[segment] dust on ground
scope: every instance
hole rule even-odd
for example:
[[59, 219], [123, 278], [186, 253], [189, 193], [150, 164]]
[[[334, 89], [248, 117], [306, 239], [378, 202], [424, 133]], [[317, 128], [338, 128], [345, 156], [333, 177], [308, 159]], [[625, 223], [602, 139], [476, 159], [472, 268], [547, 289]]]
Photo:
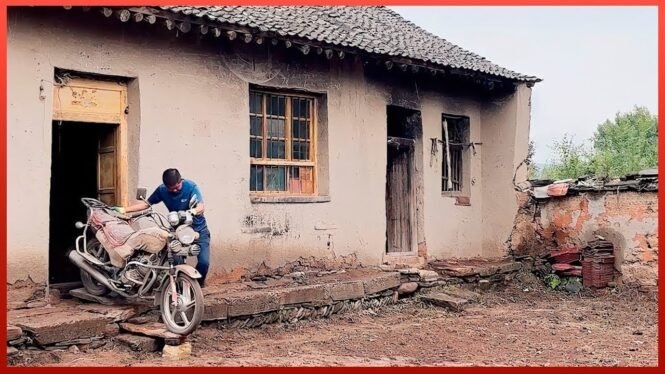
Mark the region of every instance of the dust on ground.
[[218, 329], [215, 323], [202, 326], [188, 339], [192, 344], [192, 357], [182, 361], [167, 361], [158, 353], [135, 353], [117, 343], [88, 352], [57, 351], [53, 352], [24, 351], [9, 364], [49, 366], [657, 366], [657, 342], [658, 304], [655, 296], [628, 289], [603, 290], [592, 293], [571, 294], [545, 289], [539, 281], [527, 275], [503, 289], [483, 292], [479, 303], [469, 306], [463, 313], [452, 313], [441, 308], [424, 305], [415, 298], [402, 299], [399, 303], [378, 311], [372, 310], [336, 315], [328, 319], [268, 325], [254, 329]]

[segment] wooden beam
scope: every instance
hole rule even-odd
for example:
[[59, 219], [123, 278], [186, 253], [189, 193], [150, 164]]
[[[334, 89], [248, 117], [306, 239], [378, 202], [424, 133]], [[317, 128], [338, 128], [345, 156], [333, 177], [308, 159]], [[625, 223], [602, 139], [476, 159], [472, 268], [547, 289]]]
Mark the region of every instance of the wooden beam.
[[63, 6], [63, 8], [67, 10], [71, 10], [72, 8], [72, 6]]
[[113, 14], [113, 10], [111, 8], [104, 7], [101, 11], [104, 15], [104, 16], [108, 18], [109, 17]]
[[419, 67], [415, 65], [413, 65], [412, 64], [411, 69], [413, 73], [417, 73], [419, 71]]
[[126, 9], [123, 9], [115, 12], [117, 18], [122, 22], [128, 22], [131, 17], [131, 13], [130, 11]]
[[408, 67], [409, 66], [405, 64], [401, 64], [400, 67], [401, 70], [405, 72], [406, 72], [406, 71]]
[[157, 19], [158, 18], [154, 15], [148, 15], [144, 17], [146, 21], [150, 24], [155, 24]]
[[191, 24], [188, 22], [181, 22], [178, 27], [181, 32], [186, 33], [190, 31], [191, 29]]
[[333, 51], [329, 49], [325, 50], [325, 55], [327, 59], [331, 59], [333, 56]]
[[91, 10], [92, 7], [90, 6], [82, 6], [81, 8], [83, 12], [87, 12]]
[[343, 51], [339, 51], [338, 55], [340, 59], [344, 59], [345, 55], [345, 52]]
[[277, 44], [278, 46], [279, 40], [275, 38], [274, 38], [271, 41], [272, 45], [276, 46]]
[[212, 32], [212, 33], [216, 38], [220, 37], [222, 32], [221, 31], [219, 28], [215, 27], [213, 27]]
[[245, 35], [244, 33], [244, 42], [246, 43], [250, 43], [252, 39], [252, 35], [250, 33], [246, 33]]
[[263, 44], [263, 40], [264, 41], [262, 37], [257, 37], [255, 40], [256, 44], [259, 45]]
[[317, 55], [321, 55], [323, 52], [323, 48], [321, 47], [317, 47], [316, 51]]
[[206, 25], [200, 25], [200, 32], [202, 35], [206, 35], [208, 32], [209, 31], [209, 27]]
[[134, 21], [138, 23], [139, 22], [143, 21], [144, 17], [145, 16], [141, 13], [134, 13]]
[[230, 41], [231, 40], [235, 40], [237, 36], [236, 32], [234, 31], [229, 31], [228, 30], [227, 35]]
[[311, 47], [308, 45], [301, 45], [303, 46], [299, 47], [300, 51], [305, 55], [309, 55], [308, 54], [310, 51]]
[[165, 24], [168, 30], [173, 30], [176, 26], [175, 21], [171, 19], [166, 19], [165, 22]]
[[285, 46], [286, 48], [290, 48], [292, 46], [292, 42], [288, 40], [285, 41]]
[[391, 70], [393, 66], [393, 62], [391, 61], [387, 61], [386, 60], [385, 65], [387, 69], [387, 70]]

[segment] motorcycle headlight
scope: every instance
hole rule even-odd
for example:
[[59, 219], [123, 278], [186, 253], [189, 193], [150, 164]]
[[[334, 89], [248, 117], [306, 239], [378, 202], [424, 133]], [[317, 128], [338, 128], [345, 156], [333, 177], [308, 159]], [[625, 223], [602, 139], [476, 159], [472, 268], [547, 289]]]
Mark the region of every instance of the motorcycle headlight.
[[178, 212], [169, 212], [168, 217], [168, 222], [174, 227], [178, 225], [180, 221], [180, 216], [179, 218]]
[[195, 231], [189, 226], [180, 226], [180, 227], [176, 229], [176, 234], [177, 238], [181, 243], [185, 245], [189, 245], [193, 243], [197, 236]]

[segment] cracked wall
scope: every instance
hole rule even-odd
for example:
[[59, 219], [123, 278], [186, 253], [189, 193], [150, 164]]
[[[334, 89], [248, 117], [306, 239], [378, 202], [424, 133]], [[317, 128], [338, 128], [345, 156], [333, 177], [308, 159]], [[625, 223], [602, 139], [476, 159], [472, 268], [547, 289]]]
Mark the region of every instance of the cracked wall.
[[530, 204], [526, 194], [522, 194], [519, 199], [520, 207], [509, 242], [513, 254], [519, 256], [525, 255], [540, 256], [547, 254], [552, 248], [563, 247], [573, 245], [582, 246], [596, 235], [601, 235], [614, 244], [616, 261], [614, 266], [622, 273], [621, 282], [646, 286], [658, 286], [658, 196], [656, 192], [591, 192], [559, 198], [552, 198], [537, 204]]

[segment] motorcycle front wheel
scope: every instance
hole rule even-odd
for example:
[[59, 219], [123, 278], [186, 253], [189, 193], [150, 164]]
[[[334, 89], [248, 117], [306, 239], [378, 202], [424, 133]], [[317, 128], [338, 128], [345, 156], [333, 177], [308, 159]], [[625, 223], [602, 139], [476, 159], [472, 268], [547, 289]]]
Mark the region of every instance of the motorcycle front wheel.
[[162, 293], [161, 308], [162, 319], [168, 330], [174, 333], [182, 335], [187, 335], [193, 332], [199, 325], [203, 317], [204, 309], [203, 292], [198, 282], [194, 279], [183, 273], [179, 273], [175, 280], [175, 288], [176, 302], [173, 301], [173, 289], [169, 281], [167, 282]]
[[[107, 294], [110, 290], [105, 286], [97, 281], [89, 274], [85, 271], [81, 269], [80, 272], [81, 281], [86, 291], [90, 294], [96, 296], [102, 296]], [[100, 242], [96, 239], [89, 239], [86, 246], [87, 252], [91, 254], [103, 262], [108, 260], [108, 255]]]

